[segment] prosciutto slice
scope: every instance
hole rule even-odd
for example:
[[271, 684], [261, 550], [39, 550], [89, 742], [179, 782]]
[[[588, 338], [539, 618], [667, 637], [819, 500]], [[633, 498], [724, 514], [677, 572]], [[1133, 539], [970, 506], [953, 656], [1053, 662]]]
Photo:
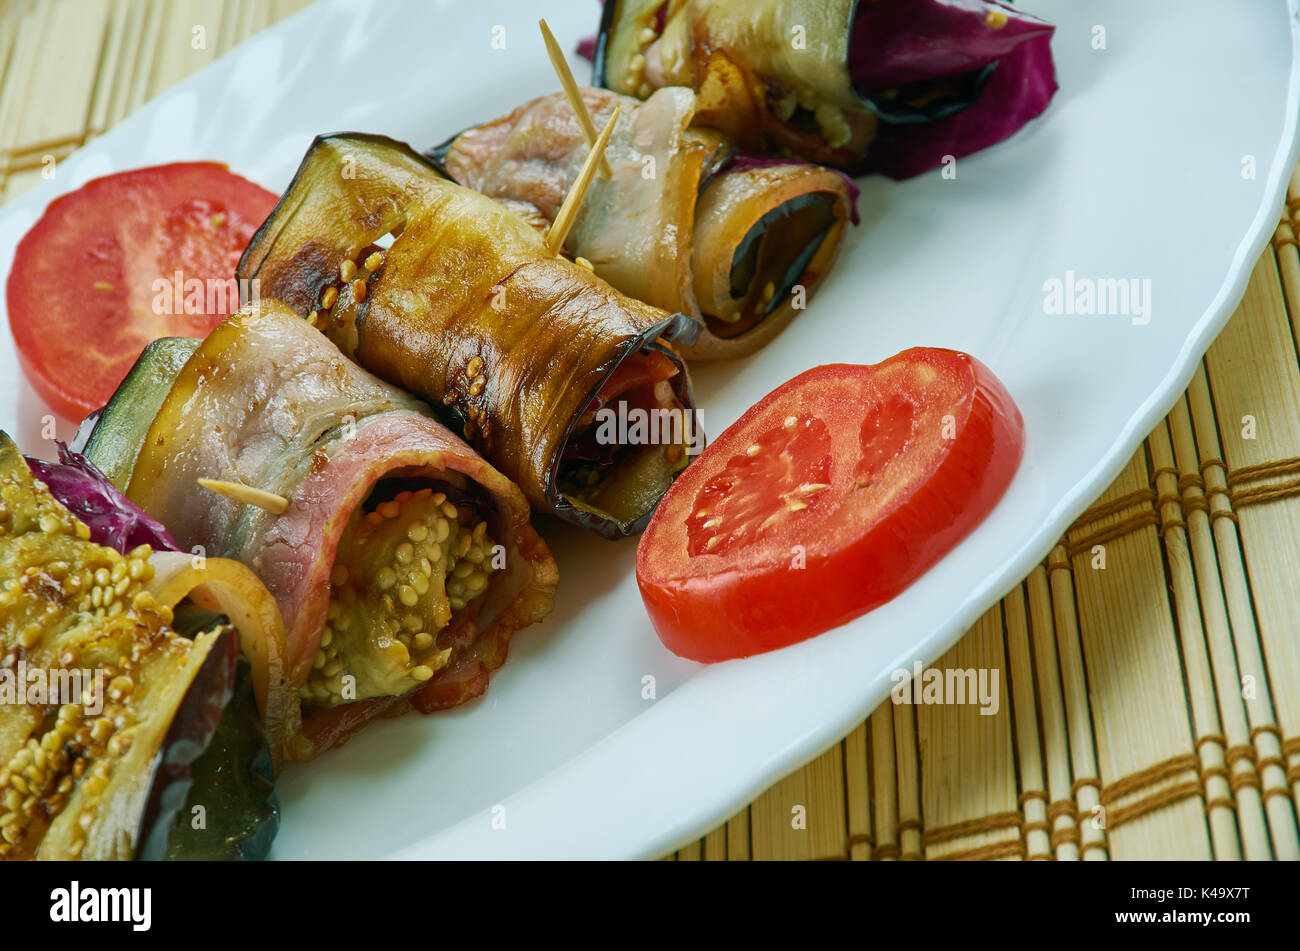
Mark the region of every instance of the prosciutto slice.
[[[626, 295], [662, 308], [691, 315], [701, 327], [700, 340], [682, 350], [691, 359], [732, 358], [756, 351], [791, 321], [829, 268], [853, 211], [852, 185], [841, 174], [801, 161], [764, 161], [761, 170], [750, 160], [735, 161], [735, 146], [718, 133], [696, 127], [698, 98], [689, 88], [668, 87], [656, 90], [645, 102], [604, 90], [585, 88], [580, 91], [597, 128], [602, 128], [618, 105], [621, 115], [606, 151], [613, 171], [609, 179], [595, 178], [566, 244], [567, 251], [592, 263], [596, 274]], [[429, 153], [455, 181], [495, 198], [529, 205], [552, 220], [589, 151], [568, 99], [558, 92], [525, 103], [506, 116], [464, 132]]]

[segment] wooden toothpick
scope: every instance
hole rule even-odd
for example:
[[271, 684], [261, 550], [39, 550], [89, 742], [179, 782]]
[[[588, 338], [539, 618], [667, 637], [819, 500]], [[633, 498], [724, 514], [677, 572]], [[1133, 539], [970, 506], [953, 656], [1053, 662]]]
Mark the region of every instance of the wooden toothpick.
[[547, 247], [553, 253], [558, 253], [562, 247], [582, 205], [597, 165], [603, 154], [620, 115], [622, 105], [618, 105], [614, 110], [608, 122], [592, 147], [573, 185], [566, 196], [546, 236]]
[[289, 503], [283, 496], [251, 487], [240, 483], [198, 477], [197, 482], [202, 487], [236, 501], [258, 507], [273, 514], [280, 515], [287, 510]]
[[[575, 113], [589, 148], [594, 146], [598, 136], [591, 116], [562, 50], [545, 20], [541, 19], [539, 24], [551, 61], [565, 93]], [[602, 154], [599, 167], [601, 177], [607, 179], [612, 176], [612, 169], [607, 158]]]

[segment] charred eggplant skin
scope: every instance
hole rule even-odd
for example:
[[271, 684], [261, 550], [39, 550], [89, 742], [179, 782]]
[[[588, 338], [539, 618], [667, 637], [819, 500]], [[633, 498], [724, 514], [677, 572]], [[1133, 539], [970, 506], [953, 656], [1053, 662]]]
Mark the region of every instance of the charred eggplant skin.
[[233, 629], [226, 628], [220, 635], [197, 672], [186, 696], [171, 723], [154, 762], [149, 793], [136, 837], [138, 860], [160, 859], [166, 856], [171, 827], [184, 806], [193, 783], [192, 766], [209, 747], [233, 695], [233, 684], [238, 653]]
[[[159, 758], [157, 777], [176, 776], [165, 788], [157, 779], [151, 803], [156, 809], [145, 818], [155, 823], [149, 835], [141, 834], [139, 860], [265, 860], [280, 825], [280, 811], [271, 756], [255, 698], [248, 659], [236, 654], [230, 673], [229, 695], [204, 749], [198, 751], [195, 739], [184, 747], [178, 742], [168, 744], [166, 755]], [[196, 704], [192, 719], [202, 719]], [[207, 708], [209, 722], [213, 708], [210, 702]], [[194, 756], [186, 763], [178, 762], [185, 756]], [[219, 673], [215, 671], [210, 681], [218, 681]], [[175, 721], [169, 735], [178, 731]], [[221, 653], [219, 660], [230, 661]], [[234, 646], [234, 637], [226, 639]]]
[[[547, 251], [541, 236], [522, 219], [493, 200], [447, 180], [435, 164], [405, 144], [382, 136], [342, 133], [317, 137], [279, 204], [245, 250], [238, 276], [259, 280], [262, 296], [278, 298], [303, 317], [314, 314], [340, 349], [376, 375], [421, 396], [498, 469], [521, 488], [532, 506], [614, 539], [641, 531], [653, 511], [625, 523], [575, 508], [556, 486], [561, 453], [576, 421], [621, 361], [644, 348], [662, 348], [678, 368], [673, 386], [683, 407], [694, 408], [685, 362], [663, 341], [694, 342], [699, 326], [686, 314], [671, 314], [620, 295], [585, 268]], [[369, 250], [388, 233], [395, 238], [383, 253]], [[361, 276], [348, 284], [339, 280], [340, 271]], [[376, 270], [357, 267], [373, 256]]]
[[612, 33], [624, 11], [624, 0], [607, 0], [602, 7], [602, 12], [594, 47], [592, 65], [592, 84], [599, 87], [610, 88], [607, 83], [609, 44]]

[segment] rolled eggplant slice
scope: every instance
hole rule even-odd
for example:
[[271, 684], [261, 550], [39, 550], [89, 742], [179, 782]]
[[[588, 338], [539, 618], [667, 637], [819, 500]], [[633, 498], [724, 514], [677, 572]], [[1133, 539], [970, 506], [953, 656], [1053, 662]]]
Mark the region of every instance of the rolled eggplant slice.
[[[125, 553], [90, 541], [92, 531], [39, 482], [7, 435], [0, 437], [0, 694], [23, 678], [26, 696], [0, 703], [0, 858], [127, 859], [138, 857], [149, 840], [166, 847], [167, 829], [226, 710], [239, 697], [235, 678], [239, 643], [260, 642], [261, 677], [280, 675], [264, 661], [281, 656], [283, 635], [279, 615], [270, 595], [243, 564], [211, 558], [200, 574], [177, 566], [191, 557], [140, 546]], [[174, 619], [183, 599], [197, 597], [216, 607], [211, 620], [186, 636], [177, 631]], [[266, 747], [257, 718], [244, 746], [255, 759]]]
[[[681, 350], [690, 359], [738, 357], [756, 351], [790, 322], [828, 270], [853, 211], [849, 182], [839, 173], [802, 162], [736, 158], [734, 146], [719, 134], [693, 128], [697, 98], [689, 89], [674, 87], [655, 90], [644, 103], [604, 90], [586, 88], [581, 92], [598, 128], [621, 105], [621, 117], [606, 152], [614, 169], [610, 179], [595, 179], [567, 243], [567, 251], [592, 263], [596, 274], [627, 295], [665, 309], [691, 314], [702, 327], [698, 342]], [[558, 92], [526, 103], [507, 116], [465, 131], [429, 154], [455, 181], [501, 200], [527, 203], [552, 220], [589, 151], [567, 98]]]
[[[620, 294], [585, 267], [549, 252], [540, 233], [506, 206], [444, 178], [431, 163], [405, 145], [383, 137], [346, 134], [316, 139], [287, 192], [242, 256], [238, 275], [259, 282], [261, 294], [283, 300], [298, 314], [319, 323], [341, 350], [377, 375], [429, 400], [441, 417], [518, 486], [535, 509], [554, 514], [611, 538], [639, 532], [695, 443], [693, 398], [685, 365], [668, 341], [691, 342], [698, 327], [686, 314], [670, 314]], [[573, 465], [564, 447], [584, 437], [579, 420], [617, 382], [625, 365], [656, 358], [670, 363], [671, 410], [686, 421], [681, 444], [617, 442], [584, 496], [565, 491]], [[388, 235], [393, 239], [385, 250], [375, 245]]]
[[[1044, 70], [1051, 79], [1050, 55], [1025, 57], [1026, 46], [1046, 46], [1053, 27], [998, 0], [610, 0], [605, 6], [595, 47], [594, 84], [644, 99], [663, 86], [687, 86], [699, 93], [698, 123], [724, 130], [744, 151], [796, 156], [856, 173], [878, 170], [901, 178], [934, 165], [944, 153], [927, 133], [911, 144], [904, 132], [886, 130], [946, 122], [983, 99], [1002, 115], [980, 116], [981, 132], [960, 128], [948, 138], [946, 151], [959, 156], [999, 140], [1042, 111], [1056, 84], [1041, 81]], [[1016, 82], [991, 84], [997, 69], [1016, 74]], [[1017, 89], [1033, 84], [1035, 93], [1027, 100]], [[904, 161], [893, 152], [925, 151]]]
[[[499, 666], [511, 633], [549, 614], [557, 577], [555, 562], [530, 523], [528, 505], [518, 489], [436, 420], [426, 405], [350, 362], [321, 334], [278, 301], [263, 300], [234, 314], [203, 341], [180, 369], [153, 418], [132, 413], [133, 390], [115, 415], [142, 434], [105, 442], [141, 446], [124, 493], [150, 515], [169, 526], [181, 547], [237, 560], [253, 569], [274, 596], [287, 623], [287, 681], [302, 706], [302, 731], [290, 748], [293, 759], [306, 759], [330, 745], [317, 741], [334, 708], [363, 706], [376, 698], [414, 704], [445, 693], [447, 680], [462, 676], [467, 657], [487, 656], [481, 642], [493, 645], [490, 656]], [[280, 515], [212, 493], [196, 484], [199, 477], [237, 482], [283, 496], [289, 504]]]

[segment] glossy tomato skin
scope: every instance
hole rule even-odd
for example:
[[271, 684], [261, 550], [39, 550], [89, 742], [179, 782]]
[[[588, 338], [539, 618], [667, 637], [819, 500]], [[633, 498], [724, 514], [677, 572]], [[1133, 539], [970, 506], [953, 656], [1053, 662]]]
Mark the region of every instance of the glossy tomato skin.
[[[234, 174], [218, 162], [188, 162], [130, 170], [94, 180], [54, 200], [18, 244], [6, 287], [10, 326], [23, 370], [36, 392], [59, 414], [75, 421], [105, 403], [147, 344], [160, 336], [201, 337], [240, 305], [234, 282], [237, 260], [252, 234], [274, 207], [278, 196]], [[195, 284], [203, 286], [198, 298], [191, 297]], [[180, 291], [171, 290], [180, 274]]]
[[[1023, 419], [1009, 394], [988, 368], [968, 354], [916, 347], [873, 367], [831, 365], [815, 368], [789, 381], [755, 405], [692, 464], [706, 470], [693, 481], [679, 481], [665, 497], [639, 545], [637, 560], [638, 585], [654, 627], [667, 648], [685, 658], [708, 662], [752, 655], [800, 641], [846, 622], [891, 599], [934, 564], [988, 514], [1006, 490], [1024, 454]], [[754, 565], [741, 557], [699, 572], [674, 571], [672, 564], [691, 557], [682, 545], [672, 543], [680, 534], [664, 529], [692, 506], [688, 495], [708, 473], [710, 451], [721, 455], [735, 449], [728, 437], [776, 411], [796, 393], [831, 378], [869, 380], [890, 365], [930, 366], [959, 381], [965, 397], [950, 409], [954, 434], [931, 466], [861, 530], [824, 546], [810, 536], [799, 568], [796, 554], [783, 561]]]

